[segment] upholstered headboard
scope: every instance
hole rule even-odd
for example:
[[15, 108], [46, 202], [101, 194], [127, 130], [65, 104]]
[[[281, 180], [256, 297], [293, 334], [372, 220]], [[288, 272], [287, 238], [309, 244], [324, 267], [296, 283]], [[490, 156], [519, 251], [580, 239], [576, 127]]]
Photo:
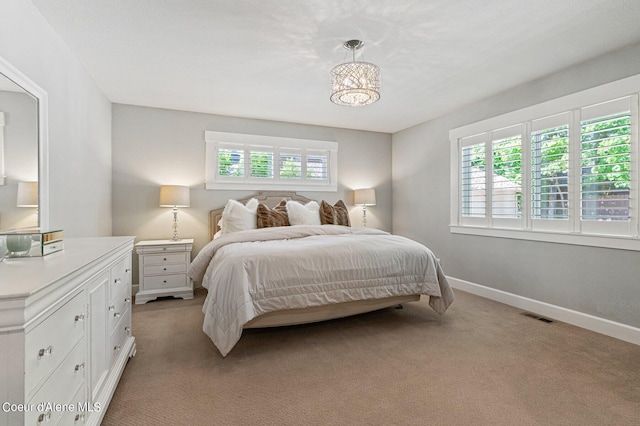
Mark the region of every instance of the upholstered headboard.
[[[305, 204], [312, 200], [295, 192], [281, 191], [261, 191], [255, 195], [245, 198], [236, 200], [244, 204], [252, 198], [256, 198], [261, 203], [272, 208], [279, 204], [282, 199], [293, 200], [298, 201]], [[222, 217], [222, 214], [224, 210], [224, 207], [209, 211], [209, 239], [212, 240], [214, 235], [219, 230], [218, 223]]]

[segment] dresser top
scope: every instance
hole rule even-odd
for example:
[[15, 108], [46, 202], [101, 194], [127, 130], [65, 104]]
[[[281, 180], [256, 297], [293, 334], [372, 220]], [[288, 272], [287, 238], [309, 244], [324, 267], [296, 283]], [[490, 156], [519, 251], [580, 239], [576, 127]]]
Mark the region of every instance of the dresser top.
[[32, 295], [54, 283], [77, 272], [88, 265], [98, 262], [110, 253], [132, 247], [134, 238], [130, 236], [120, 237], [70, 238], [64, 238], [64, 250], [41, 257], [17, 258], [9, 258], [0, 262], [0, 300], [22, 298]]

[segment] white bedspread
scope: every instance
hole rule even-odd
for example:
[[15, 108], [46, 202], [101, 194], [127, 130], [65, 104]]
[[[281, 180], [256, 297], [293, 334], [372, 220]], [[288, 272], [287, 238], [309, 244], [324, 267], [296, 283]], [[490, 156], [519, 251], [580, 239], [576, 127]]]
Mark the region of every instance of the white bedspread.
[[243, 325], [257, 316], [273, 311], [403, 295], [421, 294], [430, 296], [429, 305], [441, 315], [453, 301], [454, 297], [436, 258], [428, 248], [412, 240], [373, 229], [324, 225], [320, 226], [295, 226], [241, 231], [216, 238], [201, 250], [192, 263], [188, 272], [191, 279], [202, 282], [208, 293], [203, 309], [205, 316], [203, 329], [225, 357], [241, 337]]

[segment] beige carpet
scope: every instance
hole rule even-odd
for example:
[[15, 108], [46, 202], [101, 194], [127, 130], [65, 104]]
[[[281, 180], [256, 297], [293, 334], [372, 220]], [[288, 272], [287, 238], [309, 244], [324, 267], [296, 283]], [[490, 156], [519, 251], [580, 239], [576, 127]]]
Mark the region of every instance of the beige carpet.
[[517, 309], [458, 291], [456, 301], [442, 318], [428, 307], [426, 298], [405, 305], [404, 310], [389, 309], [346, 319], [296, 327], [245, 331], [239, 343], [225, 359], [202, 330], [204, 290], [199, 290], [194, 301], [164, 300], [133, 306], [133, 331], [137, 341], [138, 354], [128, 363], [102, 425], [555, 425], [640, 425], [640, 347], [561, 323], [548, 324], [522, 315]]

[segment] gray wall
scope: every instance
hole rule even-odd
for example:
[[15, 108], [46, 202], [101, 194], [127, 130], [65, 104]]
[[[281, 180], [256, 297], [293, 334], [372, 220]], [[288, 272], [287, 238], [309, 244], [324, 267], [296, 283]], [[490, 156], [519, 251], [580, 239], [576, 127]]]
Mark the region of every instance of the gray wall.
[[442, 117], [394, 134], [392, 146], [393, 152], [393, 231], [411, 237], [429, 246], [441, 258], [447, 275], [526, 297], [640, 328], [640, 252], [539, 242], [453, 234], [449, 233], [450, 169], [450, 144], [448, 132], [454, 128], [640, 73], [640, 45], [612, 53], [540, 80], [534, 81], [473, 104]]
[[[376, 189], [377, 205], [367, 208], [367, 226], [391, 231], [391, 138], [390, 134], [213, 115], [119, 104], [113, 104], [113, 235], [136, 235], [138, 240], [171, 238], [172, 215], [170, 209], [158, 207], [159, 187], [164, 184], [185, 185], [191, 187], [191, 207], [179, 210], [179, 235], [184, 238], [195, 238], [193, 256], [208, 242], [208, 210], [223, 207], [229, 198], [241, 198], [253, 195], [255, 191], [204, 190], [205, 166], [205, 147], [204, 134], [206, 130], [293, 138], [335, 141], [339, 143], [338, 158], [338, 192], [303, 192], [306, 197], [333, 202], [342, 199], [348, 206], [352, 206], [354, 189], [371, 187]], [[351, 207], [350, 213], [353, 226], [362, 224], [362, 211], [360, 207]], [[134, 282], [137, 282], [136, 264], [134, 260]]]
[[0, 16], [0, 55], [47, 92], [49, 104], [49, 177], [50, 196], [49, 217], [51, 227], [63, 228], [67, 237], [111, 235], [111, 104], [71, 53], [66, 45], [53, 30], [31, 2], [22, 0], [3, 0]]

